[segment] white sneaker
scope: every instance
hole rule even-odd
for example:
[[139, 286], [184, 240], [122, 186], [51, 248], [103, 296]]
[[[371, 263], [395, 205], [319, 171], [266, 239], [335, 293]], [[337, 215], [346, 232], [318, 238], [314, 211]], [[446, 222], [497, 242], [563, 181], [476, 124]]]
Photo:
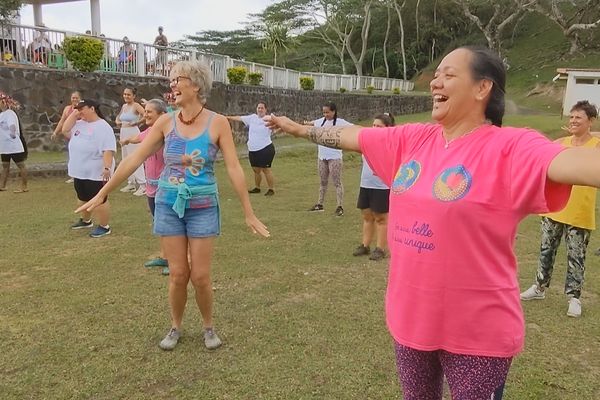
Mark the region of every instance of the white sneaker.
[[136, 190], [136, 188], [134, 184], [128, 183], [126, 186], [120, 189], [120, 192], [132, 192]]
[[140, 185], [138, 189], [132, 194], [135, 196], [144, 196], [146, 193], [146, 189], [145, 185]]
[[65, 183], [69, 184], [74, 182], [74, 178], [70, 178], [66, 180]]
[[545, 291], [543, 290], [539, 290], [538, 286], [535, 284], [528, 289], [520, 294], [521, 301], [522, 300], [534, 300], [538, 299], [540, 300], [545, 298]]
[[567, 316], [577, 318], [581, 316], [582, 309], [581, 306], [581, 301], [578, 299], [573, 297], [569, 299], [568, 306]]

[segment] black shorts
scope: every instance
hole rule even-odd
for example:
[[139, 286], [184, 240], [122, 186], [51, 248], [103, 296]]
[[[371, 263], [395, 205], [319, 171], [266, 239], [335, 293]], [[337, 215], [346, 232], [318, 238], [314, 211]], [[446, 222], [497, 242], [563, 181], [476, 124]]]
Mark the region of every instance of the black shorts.
[[275, 148], [273, 142], [262, 149], [255, 151], [249, 151], [249, 159], [251, 167], [264, 168], [270, 168], [274, 158], [275, 154]]
[[357, 208], [361, 209], [371, 209], [375, 213], [384, 214], [389, 212], [389, 201], [390, 189], [373, 189], [361, 187], [360, 188], [357, 204]]
[[[88, 180], [82, 179], [74, 178], [74, 187], [77, 194], [77, 198], [81, 201], [88, 201], [95, 197], [104, 185], [103, 181]], [[103, 203], [107, 201], [108, 197], [105, 197]]]
[[21, 163], [27, 160], [27, 152], [20, 152], [22, 153], [2, 154], [1, 155], [1, 161], [4, 163], [9, 163], [11, 159], [16, 163]]

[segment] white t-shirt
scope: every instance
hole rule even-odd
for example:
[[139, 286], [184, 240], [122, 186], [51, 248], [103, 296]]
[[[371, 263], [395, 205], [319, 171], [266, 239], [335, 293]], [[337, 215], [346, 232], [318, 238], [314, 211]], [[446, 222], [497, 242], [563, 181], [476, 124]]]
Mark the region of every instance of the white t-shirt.
[[24, 152], [24, 147], [20, 137], [20, 133], [17, 114], [12, 110], [8, 109], [0, 113], [0, 154], [15, 154]]
[[[69, 152], [68, 173], [72, 178], [101, 181], [104, 168], [103, 151], [111, 151], [116, 152], [116, 139], [112, 128], [105, 120], [100, 119], [93, 122], [88, 122], [81, 120], [77, 121], [71, 131], [71, 136], [69, 142]], [[113, 157], [111, 169], [111, 174], [114, 169], [114, 157]]]
[[364, 156], [362, 156], [363, 161], [361, 175], [360, 187], [370, 189], [376, 189], [385, 190], [390, 189], [379, 177], [375, 175], [371, 168], [369, 166]]
[[[342, 150], [329, 148], [324, 146], [318, 145], [318, 158], [321, 160], [325, 160], [342, 159]], [[333, 120], [325, 120], [324, 117], [312, 122], [315, 127], [326, 127], [333, 126]], [[345, 120], [341, 118], [337, 118], [335, 126], [347, 126], [352, 124]], [[323, 120], [325, 122], [323, 125]]]
[[272, 143], [271, 136], [271, 130], [267, 127], [262, 119], [256, 114], [249, 115], [240, 117], [242, 121], [249, 129], [248, 140], [247, 145], [249, 151], [257, 151], [262, 149]]

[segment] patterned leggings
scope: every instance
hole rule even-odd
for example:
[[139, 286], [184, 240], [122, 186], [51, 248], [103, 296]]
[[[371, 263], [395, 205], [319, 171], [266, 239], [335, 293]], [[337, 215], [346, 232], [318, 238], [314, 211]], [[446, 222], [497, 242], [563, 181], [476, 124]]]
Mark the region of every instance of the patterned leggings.
[[591, 230], [576, 227], [555, 221], [546, 217], [542, 217], [541, 227], [542, 231], [541, 246], [538, 268], [536, 276], [537, 284], [541, 287], [545, 288], [549, 287], [552, 276], [553, 268], [558, 248], [560, 244], [561, 238], [564, 234], [567, 248], [567, 271], [565, 285], [565, 293], [576, 298], [580, 297], [584, 279], [586, 252], [590, 237]]
[[433, 351], [420, 351], [396, 343], [395, 348], [399, 378], [403, 389], [404, 400], [441, 400], [443, 393], [443, 378], [446, 377], [453, 400], [492, 400], [501, 398], [503, 385], [506, 378], [513, 358], [475, 356], [455, 354], [443, 350]]
[[342, 206], [343, 202], [344, 190], [341, 180], [342, 170], [343, 163], [341, 159], [324, 160], [318, 159], [318, 170], [320, 178], [319, 198], [317, 203], [323, 205], [325, 196], [327, 189], [329, 176], [331, 176], [334, 185], [336, 189], [336, 196], [337, 206]]

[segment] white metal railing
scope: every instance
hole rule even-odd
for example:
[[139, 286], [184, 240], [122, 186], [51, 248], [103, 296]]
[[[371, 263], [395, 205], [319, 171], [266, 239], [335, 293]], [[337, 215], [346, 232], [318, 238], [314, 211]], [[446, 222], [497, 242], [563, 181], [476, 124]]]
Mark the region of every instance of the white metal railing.
[[[104, 73], [127, 74], [142, 76], [150, 75], [155, 76], [168, 77], [171, 67], [180, 60], [198, 59], [210, 66], [214, 81], [228, 83], [227, 69], [236, 66], [242, 66], [250, 72], [260, 72], [263, 77], [261, 84], [268, 87], [291, 89], [300, 89], [300, 77], [312, 77], [315, 82], [315, 90], [338, 91], [343, 88], [349, 91], [356, 90], [363, 90], [370, 86], [378, 90], [389, 91], [397, 88], [403, 91], [411, 91], [415, 87], [412, 82], [400, 79], [308, 72], [304, 72], [234, 59], [227, 56], [201, 52], [193, 50], [159, 46], [130, 41], [126, 38], [118, 39], [101, 36], [95, 37], [104, 43], [105, 50], [98, 71]], [[83, 34], [46, 28], [11, 24], [0, 25], [0, 54], [5, 62], [31, 64], [59, 69], [72, 69], [65, 56], [62, 47], [65, 37], [74, 36], [83, 36]]]

